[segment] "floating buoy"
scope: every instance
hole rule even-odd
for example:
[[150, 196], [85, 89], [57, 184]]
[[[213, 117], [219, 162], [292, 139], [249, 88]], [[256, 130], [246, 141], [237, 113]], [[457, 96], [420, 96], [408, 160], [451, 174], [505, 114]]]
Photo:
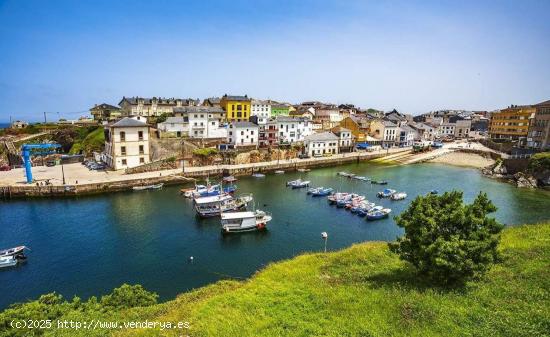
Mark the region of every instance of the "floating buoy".
[[193, 262], [194, 258], [192, 255], [190, 258], [189, 256], [189, 261], [192, 262]]

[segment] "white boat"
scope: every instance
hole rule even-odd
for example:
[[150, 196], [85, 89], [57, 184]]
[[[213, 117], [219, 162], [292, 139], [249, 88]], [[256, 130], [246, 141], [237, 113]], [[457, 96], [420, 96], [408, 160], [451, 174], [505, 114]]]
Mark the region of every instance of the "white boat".
[[264, 178], [265, 176], [265, 174], [259, 173], [256, 173], [252, 174], [252, 177], [259, 178]]
[[25, 249], [29, 249], [25, 246], [19, 246], [17, 247], [11, 248], [3, 250], [0, 251], [0, 258], [5, 257], [12, 256], [16, 256], [20, 254], [23, 254]]
[[368, 221], [372, 221], [387, 218], [391, 212], [391, 209], [385, 208], [381, 208], [380, 206], [376, 206], [370, 211], [366, 214], [366, 220]]
[[138, 186], [134, 186], [133, 189], [135, 191], [139, 191], [153, 189], [160, 189], [163, 187], [164, 183], [160, 183], [158, 184], [150, 185]]
[[393, 194], [397, 192], [396, 190], [392, 189], [385, 189], [382, 191], [377, 193], [377, 196], [380, 198], [388, 198], [392, 196]]
[[221, 214], [221, 227], [223, 233], [242, 232], [260, 230], [266, 229], [266, 223], [272, 220], [272, 216], [265, 212], [260, 210], [253, 211], [255, 212], [250, 211], [244, 212], [230, 212]]
[[393, 200], [397, 201], [398, 200], [402, 200], [406, 198], [407, 196], [408, 195], [404, 192], [396, 192], [390, 196], [390, 199]]
[[301, 188], [308, 187], [310, 183], [310, 181], [300, 181], [293, 185], [291, 185], [292, 189], [296, 189]]
[[18, 261], [17, 260], [15, 257], [16, 256], [3, 256], [5, 257], [0, 257], [0, 268], [11, 267], [16, 265]]
[[311, 171], [311, 169], [305, 168], [301, 168], [296, 170], [299, 172], [307, 172]]
[[277, 170], [273, 172], [276, 174], [283, 174], [286, 172], [282, 170]]
[[246, 207], [253, 199], [252, 195], [245, 195], [235, 198], [228, 194], [221, 194], [219, 195], [203, 197], [194, 199], [195, 209], [198, 215], [202, 217], [210, 217], [217, 216], [224, 212], [235, 211]]
[[286, 186], [294, 186], [299, 184], [303, 181], [300, 179], [296, 179], [298, 180], [287, 181]]

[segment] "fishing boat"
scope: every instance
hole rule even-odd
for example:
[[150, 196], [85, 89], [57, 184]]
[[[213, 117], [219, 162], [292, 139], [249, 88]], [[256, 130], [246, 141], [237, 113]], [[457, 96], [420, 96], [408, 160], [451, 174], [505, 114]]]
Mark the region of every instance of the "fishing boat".
[[12, 267], [17, 265], [18, 262], [15, 256], [3, 256], [5, 257], [0, 257], [0, 268]]
[[392, 196], [393, 194], [397, 192], [396, 190], [392, 189], [384, 189], [384, 190], [377, 193], [377, 197], [382, 198], [388, 198]]
[[296, 189], [308, 187], [310, 183], [310, 181], [300, 181], [296, 183], [292, 185], [291, 184], [292, 189]]
[[407, 195], [405, 192], [395, 192], [397, 193], [393, 193], [390, 197], [390, 199], [395, 201], [400, 200], [406, 199]]
[[346, 197], [348, 194], [349, 193], [341, 192], [337, 192], [327, 197], [327, 202], [328, 200], [329, 204], [336, 204], [338, 200], [339, 200]]
[[438, 190], [431, 190], [430, 193], [431, 194], [435, 195], [439, 193]]
[[251, 175], [253, 176], [251, 177], [258, 178], [265, 178], [265, 174], [259, 173], [255, 173]]
[[315, 191], [310, 194], [314, 197], [327, 196], [333, 193], [333, 189], [331, 188], [327, 188], [319, 187], [321, 188], [317, 188], [316, 191]]
[[200, 217], [211, 217], [219, 215], [224, 212], [235, 211], [246, 207], [253, 199], [252, 195], [244, 195], [236, 198], [226, 193], [214, 196], [212, 196], [195, 198], [194, 201], [195, 206], [195, 210]]
[[385, 180], [378, 181], [376, 180], [371, 180], [371, 184], [386, 185], [389, 183]]
[[339, 172], [338, 171], [337, 175], [347, 177], [354, 176], [354, 174], [343, 171]]
[[372, 221], [386, 218], [390, 215], [391, 209], [385, 208], [380, 207], [382, 206], [377, 206], [366, 214], [366, 220], [368, 221]]
[[355, 176], [352, 178], [357, 180], [364, 181], [369, 181], [370, 179], [370, 178], [363, 176]]
[[164, 183], [160, 183], [158, 184], [148, 185], [138, 186], [134, 186], [132, 189], [135, 191], [152, 190], [160, 189], [163, 187]]
[[23, 254], [25, 249], [29, 249], [25, 246], [19, 246], [17, 247], [11, 248], [3, 250], [0, 251], [0, 258], [5, 257], [12, 256], [16, 256], [22, 254]]
[[[195, 188], [187, 189], [182, 189], [181, 191], [185, 197], [190, 198], [195, 198], [202, 197], [219, 195], [222, 189], [220, 184], [214, 185], [196, 185]], [[237, 189], [237, 185], [230, 185], [223, 188], [223, 193], [234, 193]]]
[[237, 181], [237, 178], [232, 175], [229, 176], [223, 177], [222, 180], [224, 183], [232, 183]]
[[282, 170], [277, 170], [273, 172], [276, 174], [283, 174], [286, 172]]
[[266, 212], [259, 210], [254, 211], [240, 212], [230, 212], [221, 214], [221, 225], [222, 233], [246, 232], [251, 231], [262, 230], [266, 229], [267, 222], [272, 221], [272, 216]]

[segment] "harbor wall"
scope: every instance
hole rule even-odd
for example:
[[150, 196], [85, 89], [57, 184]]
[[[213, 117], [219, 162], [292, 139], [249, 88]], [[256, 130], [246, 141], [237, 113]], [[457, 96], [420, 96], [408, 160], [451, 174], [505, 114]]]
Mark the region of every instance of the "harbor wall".
[[96, 194], [100, 193], [130, 190], [136, 186], [151, 185], [161, 183], [168, 185], [187, 183], [194, 180], [179, 175], [173, 176], [161, 176], [157, 177], [128, 180], [114, 181], [99, 183], [71, 185], [60, 186], [56, 185], [39, 186], [35, 185], [9, 186], [0, 186], [0, 198], [5, 199], [32, 197], [55, 197], [72, 196]]

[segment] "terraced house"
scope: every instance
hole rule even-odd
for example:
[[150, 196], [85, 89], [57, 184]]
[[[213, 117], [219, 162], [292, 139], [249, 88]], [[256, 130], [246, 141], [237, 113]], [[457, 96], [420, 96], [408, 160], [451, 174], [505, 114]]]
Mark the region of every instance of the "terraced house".
[[159, 116], [163, 114], [172, 115], [174, 107], [192, 106], [196, 106], [200, 104], [200, 100], [175, 98], [159, 98], [155, 97], [151, 98], [133, 97], [123, 97], [119, 104], [121, 108], [121, 116], [131, 116], [135, 115], [142, 116]]
[[529, 127], [529, 118], [536, 113], [536, 106], [528, 105], [521, 106], [513, 105], [509, 107], [501, 110], [492, 114], [490, 122], [489, 131], [490, 137], [494, 139], [504, 139], [515, 140], [521, 142], [527, 139]]
[[535, 105], [536, 112], [532, 119], [531, 118], [527, 141], [527, 146], [534, 149], [546, 150], [550, 150], [550, 100], [543, 102]]
[[237, 96], [229, 95], [225, 94], [220, 100], [220, 104], [222, 108], [225, 112], [225, 117], [228, 122], [236, 121], [239, 122], [247, 122], [251, 114], [251, 99], [247, 95], [241, 96]]

